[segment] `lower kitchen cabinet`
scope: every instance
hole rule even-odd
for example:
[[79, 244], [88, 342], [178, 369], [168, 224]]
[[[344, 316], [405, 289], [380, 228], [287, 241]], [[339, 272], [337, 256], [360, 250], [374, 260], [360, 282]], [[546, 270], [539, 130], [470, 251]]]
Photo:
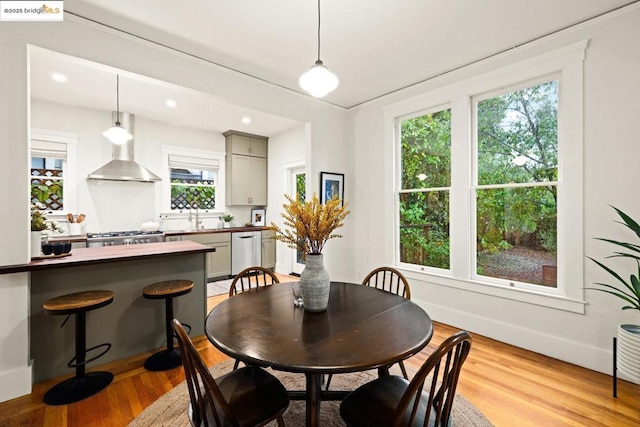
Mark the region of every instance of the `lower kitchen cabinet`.
[[182, 240], [188, 240], [207, 245], [215, 249], [207, 254], [207, 278], [210, 279], [231, 275], [231, 233], [223, 233], [187, 234], [182, 235]]
[[264, 230], [261, 232], [262, 236], [262, 267], [274, 270], [276, 262], [276, 241], [274, 238], [275, 232], [272, 230]]

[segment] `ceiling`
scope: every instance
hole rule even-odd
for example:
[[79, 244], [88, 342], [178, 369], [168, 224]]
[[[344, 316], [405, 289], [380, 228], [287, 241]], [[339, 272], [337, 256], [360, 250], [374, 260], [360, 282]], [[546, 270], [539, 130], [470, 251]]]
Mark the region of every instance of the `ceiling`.
[[[340, 79], [339, 87], [323, 99], [327, 102], [349, 108], [515, 47], [632, 3], [639, 0], [323, 0], [321, 4], [321, 59]], [[189, 54], [292, 91], [302, 92], [298, 85], [298, 77], [315, 63], [317, 52], [317, 2], [313, 0], [206, 0], [179, 2], [164, 0], [65, 0], [65, 13], [82, 17]], [[187, 126], [222, 131], [232, 128], [269, 136], [297, 125], [294, 121], [248, 110], [219, 99], [123, 72], [120, 89], [121, 110], [141, 114], [155, 114], [155, 118]], [[92, 108], [115, 109], [115, 70], [74, 61], [70, 68], [86, 67], [67, 81], [65, 90], [49, 84], [49, 77], [32, 88], [34, 97], [53, 99], [76, 105], [91, 102]], [[44, 58], [37, 58], [35, 70], [50, 74], [48, 67], [57, 61], [57, 66], [62, 67], [69, 61], [41, 53]], [[163, 105], [167, 96], [177, 100], [178, 106], [172, 111]], [[252, 117], [252, 124], [243, 130], [238, 120], [245, 115]], [[159, 102], [162, 107], [140, 106], [140, 100]], [[210, 123], [213, 111], [220, 120]]]

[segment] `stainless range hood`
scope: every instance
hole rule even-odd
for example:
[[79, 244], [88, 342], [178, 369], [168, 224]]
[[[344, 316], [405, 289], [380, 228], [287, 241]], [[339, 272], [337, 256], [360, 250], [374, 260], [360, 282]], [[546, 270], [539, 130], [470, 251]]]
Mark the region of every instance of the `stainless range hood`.
[[[135, 161], [134, 160], [134, 144], [135, 138], [134, 127], [134, 115], [127, 113], [120, 113], [119, 119], [121, 126], [134, 135], [134, 139], [121, 145], [112, 144], [113, 154], [113, 160], [88, 175], [87, 179], [96, 180], [124, 181], [147, 182], [156, 182], [162, 179]], [[114, 122], [117, 121], [117, 113], [113, 111]]]

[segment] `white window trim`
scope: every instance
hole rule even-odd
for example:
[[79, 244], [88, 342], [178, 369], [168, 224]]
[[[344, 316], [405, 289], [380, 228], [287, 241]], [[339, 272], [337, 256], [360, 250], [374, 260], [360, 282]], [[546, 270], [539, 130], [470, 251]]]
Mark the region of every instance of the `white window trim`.
[[225, 181], [226, 177], [225, 172], [225, 158], [226, 154], [222, 152], [202, 150], [177, 146], [161, 145], [162, 163], [162, 171], [160, 175], [162, 179], [162, 190], [161, 205], [158, 210], [164, 215], [181, 215], [180, 212], [172, 211], [170, 206], [171, 202], [171, 193], [169, 165], [169, 155], [186, 156], [219, 161], [219, 165], [217, 181], [215, 184], [216, 192], [216, 210], [207, 212], [211, 214], [225, 213]]
[[[396, 103], [384, 108], [386, 133], [391, 139], [388, 146], [393, 148], [393, 170], [394, 182], [388, 193], [393, 201], [393, 231], [395, 264], [407, 272], [408, 277], [431, 283], [523, 302], [584, 314], [584, 302], [583, 161], [583, 64], [589, 41], [584, 40], [556, 50]], [[558, 138], [562, 145], [558, 157], [559, 166], [558, 241], [557, 255], [559, 292], [555, 294], [531, 289], [511, 288], [471, 279], [472, 261], [468, 242], [473, 241], [471, 215], [472, 181], [471, 106], [472, 96], [507, 86], [553, 74], [560, 75], [559, 96]], [[400, 157], [398, 118], [410, 115], [449, 103], [452, 109], [452, 165], [469, 164], [467, 170], [458, 170], [452, 176], [451, 206], [450, 229], [451, 267], [448, 271], [400, 263], [398, 251], [399, 243], [397, 197], [400, 179], [399, 161]]]
[[[64, 209], [61, 211], [53, 211], [47, 216], [51, 219], [56, 220], [66, 219], [66, 212], [76, 213], [77, 209], [77, 182], [76, 178], [77, 174], [77, 144], [79, 137], [77, 134], [35, 128], [31, 128], [29, 138], [30, 143], [29, 148], [29, 158], [31, 159], [32, 148], [35, 141], [62, 143], [66, 145], [66, 155], [63, 168], [64, 172], [63, 181], [63, 197]], [[28, 167], [31, 168], [31, 162]]]

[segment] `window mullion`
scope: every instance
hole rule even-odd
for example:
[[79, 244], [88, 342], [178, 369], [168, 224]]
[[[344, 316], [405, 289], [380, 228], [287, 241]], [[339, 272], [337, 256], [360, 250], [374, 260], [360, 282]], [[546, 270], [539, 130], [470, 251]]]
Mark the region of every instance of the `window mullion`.
[[471, 194], [470, 184], [472, 179], [470, 166], [472, 160], [469, 140], [471, 135], [471, 117], [470, 110], [471, 102], [469, 96], [462, 94], [453, 99], [451, 105], [452, 114], [451, 129], [451, 164], [450, 225], [450, 233], [451, 271], [453, 277], [464, 278], [470, 277], [471, 265], [471, 254], [469, 248], [469, 244], [472, 240]]

